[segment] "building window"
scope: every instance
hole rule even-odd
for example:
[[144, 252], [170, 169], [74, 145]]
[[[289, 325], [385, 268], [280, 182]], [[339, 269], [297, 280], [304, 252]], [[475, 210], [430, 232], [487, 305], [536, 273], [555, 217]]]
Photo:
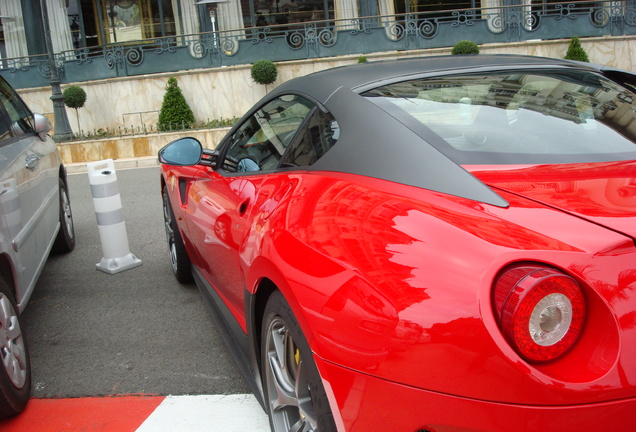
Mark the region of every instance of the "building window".
[[254, 15], [244, 20], [246, 26], [255, 27], [260, 27], [304, 23], [314, 21], [320, 21], [334, 19], [334, 0], [241, 0], [243, 12], [250, 11], [250, 3], [253, 2], [254, 6]]
[[105, 33], [106, 43], [118, 43], [176, 35], [176, 27], [171, 0], [103, 0], [102, 5], [103, 28], [108, 30]]
[[414, 13], [437, 12], [441, 11], [476, 8], [475, 0], [441, 0], [432, 2], [428, 0], [394, 0], [396, 13], [400, 14], [405, 13]]

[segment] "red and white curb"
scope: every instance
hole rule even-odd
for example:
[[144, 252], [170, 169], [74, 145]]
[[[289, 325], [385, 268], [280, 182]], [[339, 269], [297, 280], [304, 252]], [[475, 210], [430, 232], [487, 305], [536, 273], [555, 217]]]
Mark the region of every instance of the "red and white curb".
[[134, 395], [64, 399], [32, 399], [22, 414], [9, 420], [0, 421], [0, 431], [5, 432], [77, 432], [209, 432], [266, 432], [270, 431], [267, 417], [253, 395], [241, 394], [237, 395], [163, 396]]

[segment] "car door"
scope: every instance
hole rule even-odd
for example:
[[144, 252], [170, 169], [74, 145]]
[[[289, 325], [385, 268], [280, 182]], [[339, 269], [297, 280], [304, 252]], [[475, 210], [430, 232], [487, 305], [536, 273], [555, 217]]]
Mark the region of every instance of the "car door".
[[[25, 160], [29, 165], [28, 169], [32, 180], [37, 186], [40, 197], [39, 219], [37, 223], [42, 232], [46, 249], [54, 240], [58, 230], [60, 220], [59, 213], [59, 172], [61, 163], [54, 140], [48, 135], [36, 133], [23, 137], [22, 141], [26, 151]], [[46, 260], [46, 255], [42, 255], [42, 259]]]
[[[271, 193], [280, 196], [280, 192], [273, 191], [271, 177], [275, 176], [279, 163], [289, 144], [314, 104], [299, 96], [287, 95], [273, 99], [247, 117], [221, 145], [221, 157], [215, 171], [206, 179], [194, 182], [188, 191], [188, 225], [189, 237], [196, 246], [197, 252], [194, 262], [225, 302], [241, 326], [245, 329], [243, 294], [245, 289], [242, 268], [242, 256], [248, 247], [247, 242], [251, 231], [259, 228], [254, 225], [254, 219], [260, 212], [273, 210], [260, 208], [256, 203], [264, 203], [263, 196]], [[289, 182], [277, 181], [278, 187], [290, 188]], [[264, 189], [263, 184], [269, 185]]]
[[[47, 219], [57, 218], [57, 205], [54, 216], [48, 211], [52, 201], [43, 195], [51, 195], [51, 191], [43, 191], [43, 185], [47, 176], [45, 168], [49, 162], [46, 156], [50, 149], [50, 145], [41, 145], [42, 139], [35, 131], [35, 121], [33, 115], [16, 93], [4, 80], [0, 80], [0, 98], [4, 132], [0, 144], [0, 158], [2, 162], [0, 177], [1, 192], [0, 201], [12, 252], [15, 256], [17, 274], [19, 283], [16, 301], [21, 304], [28, 298], [47, 255], [53, 233], [45, 227]], [[54, 204], [59, 201], [56, 194]]]

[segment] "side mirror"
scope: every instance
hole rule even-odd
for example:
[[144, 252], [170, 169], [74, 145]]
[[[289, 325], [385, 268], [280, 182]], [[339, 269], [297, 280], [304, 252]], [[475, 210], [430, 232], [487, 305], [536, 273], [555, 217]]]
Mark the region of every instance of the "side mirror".
[[35, 133], [39, 135], [42, 140], [46, 140], [46, 135], [52, 130], [52, 126], [50, 120], [46, 116], [39, 114], [35, 113], [33, 114], [34, 122], [34, 129]]
[[261, 169], [260, 168], [258, 164], [253, 158], [250, 157], [246, 157], [239, 160], [237, 166], [237, 171], [240, 172], [251, 172], [258, 171]]
[[159, 162], [163, 164], [178, 166], [191, 166], [199, 163], [203, 154], [203, 149], [201, 143], [195, 138], [188, 137], [175, 140], [160, 149], [158, 153]]

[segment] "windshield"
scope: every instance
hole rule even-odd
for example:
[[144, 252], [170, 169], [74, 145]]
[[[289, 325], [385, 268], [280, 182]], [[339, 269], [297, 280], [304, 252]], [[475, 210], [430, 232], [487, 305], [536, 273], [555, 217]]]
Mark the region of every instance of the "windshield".
[[593, 162], [636, 159], [636, 94], [594, 73], [583, 71], [529, 71], [523, 70], [474, 75], [449, 76], [411, 80], [383, 86], [362, 94], [384, 109], [455, 161], [464, 164], [508, 164]]

